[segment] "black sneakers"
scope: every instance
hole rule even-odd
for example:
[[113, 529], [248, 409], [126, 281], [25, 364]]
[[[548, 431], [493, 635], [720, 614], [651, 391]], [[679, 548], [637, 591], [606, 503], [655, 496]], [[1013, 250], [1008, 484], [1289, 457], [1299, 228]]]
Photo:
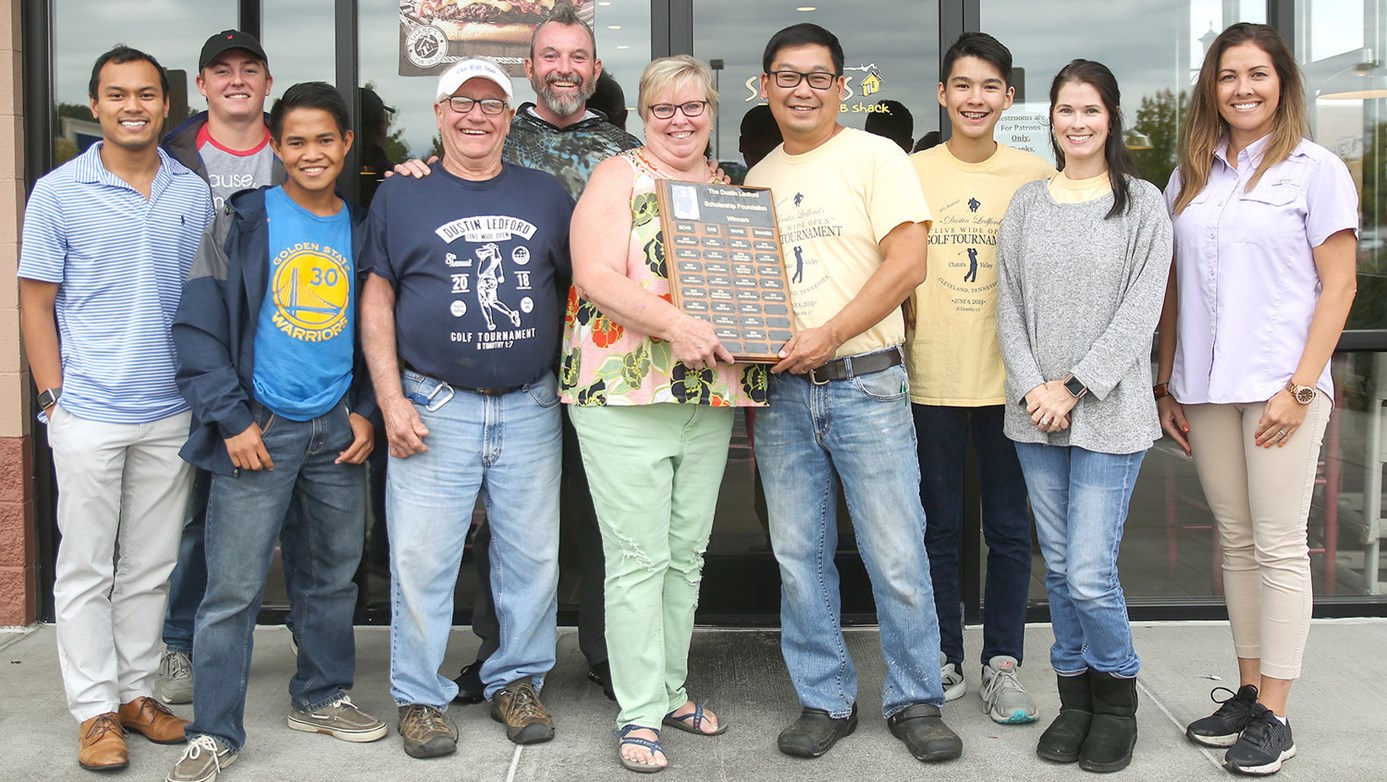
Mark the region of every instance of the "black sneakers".
[[[1254, 685], [1248, 684], [1240, 687], [1236, 693], [1224, 687], [1217, 687], [1211, 693], [1210, 698], [1221, 705], [1212, 715], [1194, 721], [1187, 726], [1186, 736], [1196, 743], [1211, 747], [1230, 747], [1236, 743], [1240, 734], [1247, 725], [1253, 714], [1253, 707], [1257, 706], [1258, 688]], [[1219, 692], [1229, 693], [1229, 697], [1219, 701]]]
[[1232, 772], [1251, 775], [1267, 775], [1277, 772], [1285, 760], [1295, 756], [1296, 750], [1289, 723], [1283, 723], [1265, 706], [1254, 703], [1251, 716], [1241, 734], [1225, 755], [1225, 766]]

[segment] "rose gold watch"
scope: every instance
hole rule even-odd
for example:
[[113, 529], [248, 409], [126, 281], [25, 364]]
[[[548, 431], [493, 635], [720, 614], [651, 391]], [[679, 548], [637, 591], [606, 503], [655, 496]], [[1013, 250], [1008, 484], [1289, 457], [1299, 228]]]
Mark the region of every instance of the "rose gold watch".
[[1293, 380], [1288, 380], [1285, 388], [1292, 394], [1295, 401], [1302, 405], [1308, 405], [1314, 401], [1316, 393], [1315, 387], [1295, 384]]

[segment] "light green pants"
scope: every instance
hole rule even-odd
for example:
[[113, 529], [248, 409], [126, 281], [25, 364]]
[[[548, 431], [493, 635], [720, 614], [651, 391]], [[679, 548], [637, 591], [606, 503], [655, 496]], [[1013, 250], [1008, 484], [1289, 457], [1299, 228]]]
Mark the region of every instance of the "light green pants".
[[603, 542], [605, 565], [606, 638], [613, 686], [619, 704], [618, 727], [631, 724], [660, 729], [664, 715], [685, 703], [689, 650], [703, 564], [730, 442], [733, 409], [667, 403], [628, 407], [570, 407], [570, 417], [577, 432]]

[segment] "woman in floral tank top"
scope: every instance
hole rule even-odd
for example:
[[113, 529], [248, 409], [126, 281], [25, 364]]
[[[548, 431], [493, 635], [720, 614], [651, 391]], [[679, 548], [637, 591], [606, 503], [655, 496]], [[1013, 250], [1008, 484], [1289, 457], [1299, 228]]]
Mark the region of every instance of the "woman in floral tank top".
[[646, 127], [647, 147], [620, 154], [598, 165], [574, 213], [571, 236], [575, 284], [568, 303], [560, 393], [576, 429], [603, 539], [605, 562], [606, 629], [613, 685], [619, 703], [620, 763], [635, 771], [657, 771], [669, 762], [658, 741], [662, 724], [706, 736], [723, 732], [726, 724], [687, 697], [687, 658], [703, 563], [730, 441], [734, 406], [765, 406], [767, 379], [765, 366], [734, 363], [709, 323], [687, 315], [672, 305], [655, 189], [656, 180], [710, 181], [705, 152], [717, 106], [708, 65], [685, 55], [651, 62], [641, 78], [639, 110]]

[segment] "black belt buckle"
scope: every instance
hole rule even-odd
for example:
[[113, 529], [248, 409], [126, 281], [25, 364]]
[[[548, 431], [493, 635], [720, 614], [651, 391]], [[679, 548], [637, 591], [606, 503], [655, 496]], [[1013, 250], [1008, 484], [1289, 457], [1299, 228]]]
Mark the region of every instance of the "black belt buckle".
[[523, 386], [510, 386], [508, 387], [497, 387], [469, 388], [464, 390], [484, 396], [498, 397], [507, 395], [523, 388]]

